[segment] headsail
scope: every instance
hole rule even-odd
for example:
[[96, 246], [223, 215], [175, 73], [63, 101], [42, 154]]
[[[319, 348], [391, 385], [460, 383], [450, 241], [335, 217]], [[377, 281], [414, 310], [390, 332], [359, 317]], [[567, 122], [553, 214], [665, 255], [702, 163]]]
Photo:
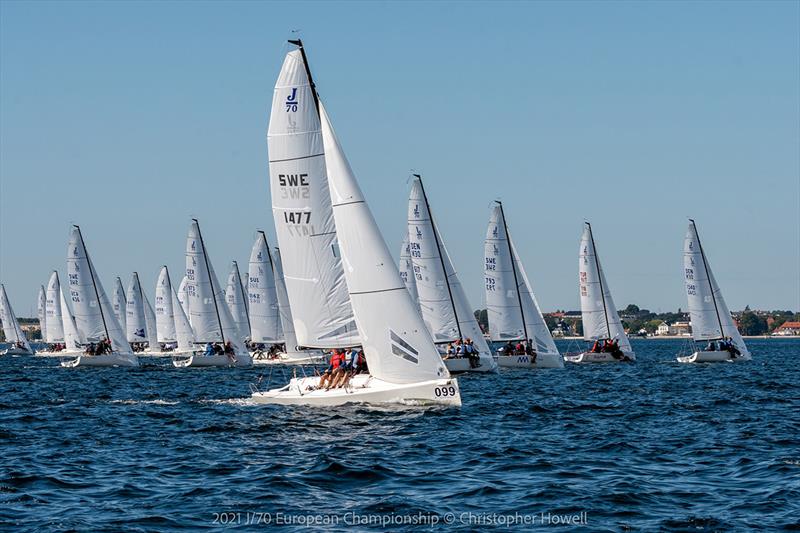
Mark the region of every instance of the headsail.
[[29, 343], [25, 334], [21, 328], [10, 304], [4, 285], [0, 284], [0, 319], [2, 321], [6, 342], [11, 343], [21, 343], [25, 349], [33, 354], [33, 350]]
[[230, 341], [237, 355], [247, 354], [237, 327], [224, 300], [224, 295], [207, 253], [197, 220], [193, 219], [187, 238], [186, 257], [187, 291], [191, 316], [191, 322], [197, 342], [226, 342]]
[[47, 329], [46, 304], [46, 292], [44, 287], [42, 284], [39, 291], [37, 301], [37, 315], [40, 325], [41, 339], [46, 340], [47, 336]]
[[76, 320], [72, 311], [68, 305], [63, 292], [61, 289], [59, 297], [60, 299], [62, 312], [64, 335], [64, 342], [68, 350], [75, 350], [81, 348], [82, 345], [87, 343], [85, 337], [78, 328]]
[[188, 279], [186, 275], [184, 275], [178, 288], [177, 293], [178, 300], [180, 304], [187, 319], [191, 320], [188, 306], [189, 302], [187, 294], [187, 287]]
[[127, 341], [119, 323], [113, 313], [112, 306], [97, 275], [85, 246], [79, 227], [74, 225], [68, 245], [67, 262], [67, 268], [70, 285], [70, 294], [75, 310], [75, 316], [79, 331], [84, 335], [89, 342], [106, 339], [111, 343], [112, 350], [120, 354], [132, 354], [131, 348]]
[[323, 106], [319, 103], [328, 177], [337, 230], [345, 267], [344, 272], [355, 318], [363, 338], [362, 344], [371, 374], [378, 379], [393, 383], [408, 383], [438, 379], [450, 376], [402, 280], [399, 273], [336, 137]]
[[65, 341], [63, 323], [61, 301], [61, 290], [60, 283], [57, 271], [53, 271], [48, 282], [46, 294], [46, 300], [45, 304], [47, 325], [48, 323], [47, 333], [45, 340], [49, 343], [62, 343]]
[[259, 231], [253, 246], [249, 262], [248, 287], [248, 292], [251, 332], [251, 340], [255, 343], [275, 343], [283, 340], [283, 334], [274, 273], [273, 262], [264, 231]]
[[233, 261], [227, 282], [225, 293], [225, 300], [238, 329], [240, 333], [239, 336], [242, 341], [250, 337], [250, 325], [247, 298], [237, 261]]
[[287, 53], [275, 86], [268, 133], [269, 163], [272, 204], [278, 242], [282, 251], [287, 291], [294, 319], [294, 325], [300, 346], [319, 348], [345, 347], [361, 344], [356, 328], [337, 242], [337, 231], [332, 209], [315, 91], [302, 48]]
[[734, 323], [730, 312], [714, 277], [700, 241], [694, 221], [690, 220], [684, 244], [684, 272], [693, 339], [698, 340], [714, 340], [729, 336], [743, 356], [750, 354], [737, 328]]
[[585, 340], [589, 341], [607, 339], [616, 339], [622, 352], [626, 354], [633, 353], [630, 343], [626, 335], [605, 278], [595, 246], [590, 224], [586, 222], [582, 236], [579, 253], [579, 285], [581, 301], [582, 321]]
[[283, 270], [280, 250], [275, 247], [273, 258], [273, 263], [275, 278], [276, 293], [281, 322], [281, 327], [283, 331], [286, 353], [295, 353], [299, 351], [298, 341], [294, 330], [292, 314], [288, 298]]
[[414, 302], [418, 302], [418, 293], [416, 283], [416, 278], [417, 274], [413, 264], [408, 235], [407, 230], [404, 236], [401, 247], [399, 269], [401, 279], [403, 280]]
[[518, 254], [508, 232], [502, 206], [499, 202], [492, 211], [485, 241], [485, 273], [487, 309], [492, 341], [500, 342], [531, 339], [535, 342], [536, 352], [542, 354], [558, 354], [557, 347], [545, 322]]

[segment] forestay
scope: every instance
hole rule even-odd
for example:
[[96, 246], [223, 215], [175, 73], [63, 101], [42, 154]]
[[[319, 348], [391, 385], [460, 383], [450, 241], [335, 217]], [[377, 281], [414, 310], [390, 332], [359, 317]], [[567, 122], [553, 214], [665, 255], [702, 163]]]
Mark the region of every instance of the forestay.
[[61, 343], [65, 342], [64, 335], [61, 301], [61, 293], [60, 282], [57, 271], [53, 271], [49, 279], [46, 292], [45, 310], [48, 327], [45, 339], [47, 343]]
[[268, 133], [269, 163], [272, 204], [278, 242], [282, 251], [287, 291], [293, 314], [295, 331], [300, 345], [319, 348], [346, 347], [360, 344], [337, 244], [337, 231], [332, 209], [318, 112], [315, 103], [315, 97], [301, 50], [294, 50], [287, 54], [275, 86]]
[[491, 214], [485, 242], [485, 286], [488, 318], [492, 340], [499, 342], [530, 339], [534, 341], [536, 352], [542, 354], [559, 354], [556, 345], [542, 315], [523, 265], [507, 229], [502, 207], [498, 204], [493, 209]]
[[105, 292], [89, 257], [78, 226], [74, 226], [69, 241], [67, 255], [67, 268], [70, 285], [70, 293], [78, 329], [88, 342], [92, 342], [106, 338], [110, 341], [113, 351], [122, 354], [132, 354], [132, 350], [118, 321], [114, 315], [112, 306]]
[[701, 244], [694, 221], [690, 221], [684, 243], [684, 273], [693, 338], [698, 341], [713, 340], [730, 337], [743, 356], [750, 353], [733, 321], [731, 314], [713, 274]]
[[248, 294], [251, 334], [251, 340], [255, 343], [277, 343], [283, 341], [283, 335], [272, 259], [264, 231], [259, 231], [251, 251], [249, 263], [248, 284]]
[[24, 333], [19, 325], [18, 321], [14, 313], [7, 295], [4, 285], [0, 284], [0, 320], [2, 320], [4, 334], [7, 343], [21, 343], [28, 352], [33, 352], [33, 351]]
[[582, 321], [585, 340], [590, 341], [606, 339], [616, 339], [623, 353], [630, 354], [632, 350], [614, 303], [597, 254], [590, 225], [586, 222], [582, 237], [579, 252], [579, 286], [581, 301]]
[[362, 344], [371, 374], [378, 379], [393, 383], [410, 383], [450, 377], [448, 372], [404, 284], [339, 144], [321, 102], [319, 106], [330, 189], [340, 246], [346, 267], [344, 272], [355, 318], [363, 338]]

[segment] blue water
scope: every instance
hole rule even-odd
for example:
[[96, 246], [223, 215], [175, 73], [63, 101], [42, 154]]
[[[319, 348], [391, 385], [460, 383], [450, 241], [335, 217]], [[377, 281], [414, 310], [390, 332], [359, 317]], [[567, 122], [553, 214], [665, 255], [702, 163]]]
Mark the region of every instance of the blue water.
[[660, 530], [725, 531], [800, 529], [800, 340], [748, 340], [755, 360], [742, 364], [680, 365], [673, 360], [683, 341], [633, 340], [639, 360], [634, 364], [568, 366], [562, 370], [508, 370], [495, 375], [461, 376], [462, 409], [348, 406], [324, 410], [250, 405], [245, 399], [263, 369], [173, 369], [167, 359], [145, 359], [141, 369], [62, 369], [55, 358], [0, 357], [0, 528], [11, 531], [160, 531], [240, 528], [253, 531], [287, 523], [285, 531], [435, 530], [447, 520], [460, 530], [507, 531], [509, 521], [522, 531], [572, 529], [555, 523], [579, 512], [585, 530]]

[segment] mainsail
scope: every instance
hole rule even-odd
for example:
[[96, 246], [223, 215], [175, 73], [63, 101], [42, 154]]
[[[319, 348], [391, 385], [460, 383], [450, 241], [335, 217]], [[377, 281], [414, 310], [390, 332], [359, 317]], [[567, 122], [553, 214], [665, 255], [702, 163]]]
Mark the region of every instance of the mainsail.
[[127, 334], [127, 300], [125, 290], [119, 277], [117, 277], [115, 281], [115, 288], [112, 297], [112, 304], [114, 313], [122, 328]]
[[416, 271], [413, 264], [408, 233], [406, 232], [403, 238], [401, 247], [399, 269], [400, 276], [409, 292], [414, 302], [418, 302], [418, 293], [416, 283]]
[[44, 287], [42, 284], [39, 291], [37, 301], [37, 314], [40, 326], [41, 338], [46, 340], [47, 336], [46, 302], [46, 292]]
[[173, 291], [167, 266], [162, 266], [157, 281], [155, 293], [155, 314], [157, 335], [159, 343], [168, 343], [176, 341], [176, 323], [175, 312], [173, 304]]
[[339, 242], [346, 267], [344, 273], [355, 319], [362, 334], [362, 344], [372, 376], [391, 383], [410, 383], [450, 377], [448, 372], [403, 282], [337, 139], [321, 102], [317, 102], [320, 113], [326, 165]]
[[412, 261], [416, 272], [418, 269], [417, 288], [420, 308], [423, 319], [437, 343], [451, 342], [460, 339], [471, 339], [480, 354], [482, 360], [491, 367], [494, 363], [490, 350], [476, 319], [443, 241], [433, 220], [429, 205], [420, 176], [415, 174], [409, 199], [408, 218], [408, 231]]
[[491, 214], [485, 242], [485, 259], [484, 264], [485, 274], [487, 310], [492, 341], [501, 342], [530, 339], [535, 342], [536, 352], [542, 354], [558, 354], [557, 347], [545, 322], [518, 254], [509, 233], [501, 202], [497, 202]]
[[633, 353], [631, 346], [622, 326], [621, 320], [615, 306], [597, 254], [590, 224], [586, 222], [579, 250], [579, 283], [584, 339], [588, 341], [611, 339], [616, 339], [622, 352], [626, 354]]
[[186, 259], [187, 292], [192, 325], [197, 343], [214, 342], [231, 343], [236, 354], [247, 354], [237, 327], [224, 300], [224, 295], [207, 253], [197, 219], [193, 219], [187, 236]]
[[315, 89], [302, 48], [287, 53], [275, 86], [268, 132], [269, 163], [272, 204], [278, 242], [282, 251], [288, 297], [291, 305], [296, 333], [300, 346], [320, 348], [346, 347], [360, 344], [337, 242], [337, 229], [332, 210]]
[[150, 350], [153, 350], [159, 347], [157, 339], [156, 322], [155, 314], [147, 298], [142, 289], [140, 281], [137, 272], [134, 272], [127, 293], [126, 317], [127, 325], [127, 337], [130, 342], [148, 342]]
[[61, 292], [60, 283], [57, 271], [53, 271], [47, 285], [45, 306], [46, 320], [48, 325], [47, 332], [45, 339], [46, 343], [63, 343], [65, 340], [64, 335], [63, 318], [61, 303]]
[[0, 284], [0, 320], [2, 320], [4, 334], [7, 343], [21, 343], [25, 349], [32, 353], [33, 351], [27, 339], [25, 334], [21, 328], [10, 304], [4, 285]]
[[249, 310], [251, 331], [251, 341], [255, 343], [275, 343], [283, 341], [283, 334], [276, 287], [273, 263], [264, 231], [259, 231], [253, 246], [249, 262], [248, 289]]
[[247, 297], [241, 277], [237, 262], [233, 260], [227, 283], [225, 294], [225, 300], [238, 329], [240, 333], [239, 336], [242, 341], [250, 337], [250, 322], [247, 301]]
[[705, 340], [715, 340], [729, 336], [744, 357], [750, 354], [737, 328], [734, 323], [730, 312], [712, 272], [700, 241], [696, 226], [691, 219], [684, 243], [684, 273], [693, 338], [698, 341]]
[[67, 258], [67, 269], [70, 286], [70, 294], [79, 331], [84, 335], [89, 342], [108, 339], [111, 344], [112, 350], [121, 354], [132, 354], [131, 348], [127, 341], [119, 323], [113, 313], [112, 306], [95, 271], [91, 260], [86, 249], [79, 227], [74, 225], [68, 245]]

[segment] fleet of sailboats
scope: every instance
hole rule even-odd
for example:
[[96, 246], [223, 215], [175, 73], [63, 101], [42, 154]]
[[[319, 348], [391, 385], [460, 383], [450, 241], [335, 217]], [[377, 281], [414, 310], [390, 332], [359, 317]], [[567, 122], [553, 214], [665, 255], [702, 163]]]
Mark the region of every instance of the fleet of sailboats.
[[[278, 247], [270, 249], [265, 231], [257, 231], [245, 276], [233, 260], [224, 291], [215, 273], [197, 219], [192, 220], [186, 240], [185, 271], [176, 290], [167, 266], [160, 267], [153, 308], [135, 271], [126, 290], [117, 276], [111, 299], [105, 293], [78, 226], [72, 228], [67, 249], [67, 297], [55, 270], [38, 292], [36, 309], [46, 354], [78, 356], [60, 363], [66, 367], [135, 367], [140, 364], [133, 348], [146, 346], [151, 355], [172, 355], [175, 367], [250, 367], [255, 360], [260, 364], [311, 364], [324, 362], [327, 351], [342, 349], [365, 358], [365, 371], [353, 372], [344, 385], [331, 387], [317, 374], [294, 377], [278, 388], [252, 391], [254, 403], [336, 405], [352, 402], [461, 405], [461, 391], [454, 372], [496, 372], [498, 367], [563, 368], [565, 363], [630, 362], [637, 360], [619, 316], [599, 257], [591, 225], [585, 222], [579, 250], [579, 288], [583, 334], [587, 349], [561, 357], [511, 235], [503, 204], [497, 200], [491, 211], [484, 246], [484, 279], [489, 332], [482, 332], [435, 220], [421, 175], [414, 173], [408, 201], [408, 218], [397, 266], [390, 254], [317, 91], [301, 40], [292, 40], [275, 85], [268, 132], [270, 187]], [[677, 356], [680, 363], [742, 362], [752, 357], [739, 332], [711, 270], [694, 221], [690, 219], [683, 250], [685, 284], [695, 346], [691, 354]], [[0, 318], [8, 347], [1, 355], [31, 355], [35, 353], [10, 304], [4, 285], [0, 285]], [[493, 351], [486, 339], [500, 348]]]

